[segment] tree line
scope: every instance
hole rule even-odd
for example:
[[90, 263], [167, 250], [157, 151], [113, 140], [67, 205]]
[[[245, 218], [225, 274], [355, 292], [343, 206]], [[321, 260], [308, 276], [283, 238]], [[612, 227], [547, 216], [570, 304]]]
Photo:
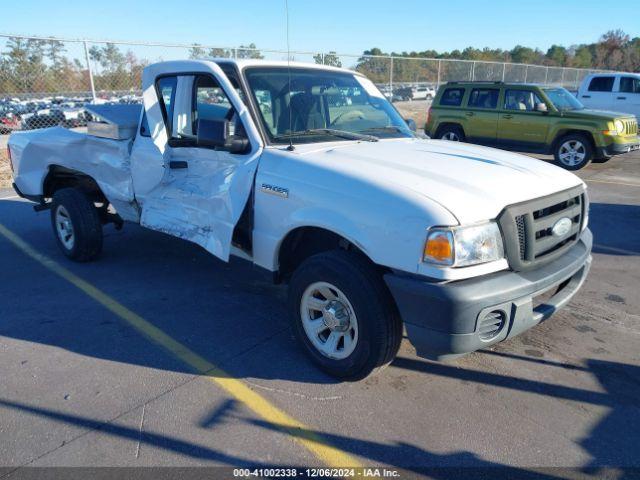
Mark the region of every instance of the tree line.
[[[9, 37], [4, 49], [0, 54], [0, 97], [4, 94], [39, 93], [58, 93], [87, 92], [90, 88], [89, 70], [83, 55], [82, 60], [76, 58], [70, 59], [64, 43], [57, 40], [28, 39], [17, 37]], [[145, 59], [138, 59], [130, 49], [123, 53], [115, 44], [108, 43], [103, 46], [94, 45], [88, 50], [96, 91], [135, 90], [140, 89], [142, 70], [150, 62]]]
[[470, 47], [464, 49], [440, 53], [434, 50], [386, 53], [378, 48], [374, 48], [364, 51], [363, 55], [388, 55], [404, 57], [489, 61], [530, 64], [548, 66], [629, 71], [640, 72], [640, 37], [632, 38], [621, 30], [605, 32], [596, 43], [573, 45], [568, 47], [554, 44], [545, 53], [541, 50], [519, 45], [509, 50], [485, 48], [481, 49]]
[[[518, 45], [509, 50], [469, 47], [444, 53], [431, 50], [404, 52], [385, 52], [378, 48], [367, 49], [354, 65], [346, 65], [364, 73], [375, 81], [388, 81], [391, 62], [386, 58], [375, 58], [389, 56], [423, 59], [430, 58], [448, 60], [471, 60], [529, 64], [548, 66], [615, 70], [640, 72], [640, 37], [631, 38], [620, 29], [603, 34], [596, 43], [567, 46], [553, 45], [546, 51]], [[7, 39], [5, 47], [0, 53], [0, 95], [10, 93], [64, 92], [85, 91], [89, 90], [89, 71], [83, 54], [81, 59], [69, 57], [64, 43], [57, 40], [28, 39], [12, 37]], [[142, 69], [151, 62], [145, 59], [139, 59], [131, 50], [123, 51], [112, 42], [102, 46], [92, 45], [88, 51], [96, 90], [136, 90], [140, 88]], [[194, 43], [187, 52], [189, 58], [231, 57], [260, 59], [264, 57], [254, 43], [234, 48], [207, 48]], [[394, 63], [394, 77], [410, 79], [433, 76], [435, 66], [426, 62], [407, 62]], [[314, 62], [338, 67], [343, 66], [340, 56], [334, 51], [314, 55]], [[447, 65], [451, 69], [456, 65]]]

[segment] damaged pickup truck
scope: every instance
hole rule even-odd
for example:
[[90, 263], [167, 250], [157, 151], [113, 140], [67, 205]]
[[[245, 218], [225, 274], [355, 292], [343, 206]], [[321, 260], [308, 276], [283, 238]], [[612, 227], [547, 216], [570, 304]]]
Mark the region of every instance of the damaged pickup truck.
[[440, 359], [468, 353], [508, 339], [546, 319], [571, 299], [585, 280], [591, 261], [592, 235], [588, 228], [588, 202], [585, 184], [575, 175], [542, 161], [494, 149], [418, 137], [372, 82], [357, 72], [318, 65], [227, 59], [218, 61], [169, 61], [148, 66], [143, 72], [143, 108], [121, 115], [125, 120], [94, 126], [85, 134], [58, 128], [12, 133], [9, 143], [16, 192], [38, 203], [35, 209], [50, 209], [53, 229], [63, 254], [77, 261], [93, 260], [101, 251], [103, 226], [131, 222], [196, 243], [223, 261], [237, 255], [272, 273], [274, 281], [289, 283], [288, 311], [296, 337], [314, 362], [329, 374], [342, 378], [361, 378], [394, 360], [404, 331], [420, 355]]

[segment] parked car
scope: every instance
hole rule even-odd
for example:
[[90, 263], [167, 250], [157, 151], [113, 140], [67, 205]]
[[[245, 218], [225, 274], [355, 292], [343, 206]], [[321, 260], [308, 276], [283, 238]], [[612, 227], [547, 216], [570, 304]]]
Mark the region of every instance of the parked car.
[[63, 125], [66, 119], [64, 114], [60, 108], [46, 108], [38, 111], [31, 115], [26, 115], [23, 117], [22, 128], [28, 130], [46, 128], [61, 125]]
[[436, 92], [434, 87], [426, 86], [418, 86], [412, 88], [412, 100], [432, 100], [435, 96]]
[[0, 134], [5, 135], [10, 133], [15, 129], [19, 128], [20, 123], [20, 119], [18, 115], [14, 114], [11, 110], [5, 109], [0, 108]]
[[[504, 151], [417, 137], [373, 83], [358, 72], [313, 64], [228, 59], [217, 61], [172, 61], [150, 65], [143, 70], [144, 110], [117, 105], [100, 107], [100, 117], [110, 121], [85, 134], [60, 128], [12, 133], [8, 143], [17, 194], [37, 202], [38, 210], [49, 209], [56, 241], [64, 255], [79, 262], [95, 259], [102, 249], [103, 225], [112, 222], [119, 226], [128, 221], [194, 242], [225, 262], [233, 255], [254, 263], [276, 281], [289, 283], [288, 311], [294, 334], [311, 359], [327, 373], [340, 378], [360, 378], [394, 360], [403, 336], [403, 325], [418, 354], [441, 360], [484, 348], [523, 332], [551, 316], [574, 296], [587, 276], [591, 261], [592, 235], [588, 228], [588, 199], [585, 185], [578, 177], [551, 164]], [[198, 101], [202, 90], [223, 93], [225, 101], [212, 105]], [[326, 97], [349, 91], [353, 103], [331, 108]], [[132, 126], [131, 136], [119, 139]], [[540, 293], [554, 292], [540, 301]]]
[[583, 105], [564, 88], [529, 84], [494, 82], [472, 82], [464, 83], [450, 82], [440, 88], [429, 112], [425, 128], [426, 134], [434, 138], [482, 144], [512, 150], [548, 154], [553, 154], [558, 165], [569, 170], [575, 170], [585, 167], [593, 159], [608, 160], [614, 155], [625, 153], [640, 148], [640, 140], [638, 136], [638, 122], [633, 115], [585, 109]]
[[401, 101], [407, 101], [412, 99], [413, 97], [413, 91], [412, 87], [404, 86], [394, 89], [394, 96], [398, 98], [400, 102]]
[[615, 111], [635, 115], [637, 119], [640, 119], [640, 74], [626, 73], [599, 73], [586, 76], [582, 81], [577, 93], [577, 97], [586, 107], [596, 109]]

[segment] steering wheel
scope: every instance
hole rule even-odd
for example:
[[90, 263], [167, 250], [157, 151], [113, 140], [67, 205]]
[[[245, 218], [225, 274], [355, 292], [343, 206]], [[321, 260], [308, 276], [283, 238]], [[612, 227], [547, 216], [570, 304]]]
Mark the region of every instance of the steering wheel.
[[350, 111], [344, 112], [337, 116], [330, 124], [330, 126], [334, 126], [340, 122], [345, 121], [361, 120], [364, 119], [364, 113], [359, 110]]

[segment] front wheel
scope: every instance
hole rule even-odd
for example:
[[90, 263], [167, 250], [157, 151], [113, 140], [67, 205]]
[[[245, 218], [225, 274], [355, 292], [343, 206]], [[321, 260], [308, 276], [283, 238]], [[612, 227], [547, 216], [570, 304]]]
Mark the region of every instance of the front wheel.
[[289, 286], [289, 314], [294, 334], [314, 363], [329, 375], [342, 379], [358, 380], [365, 377], [375, 370], [384, 367], [394, 359], [399, 348], [402, 335], [402, 324], [392, 299], [378, 271], [366, 258], [352, 252], [337, 250], [317, 254], [304, 261], [294, 273]]
[[588, 138], [580, 134], [572, 134], [561, 138], [556, 144], [554, 155], [556, 163], [560, 166], [568, 170], [578, 170], [587, 166], [591, 161], [593, 157], [593, 148]]
[[465, 138], [463, 130], [457, 126], [446, 126], [441, 128], [440, 128], [436, 136], [439, 139], [458, 142], [464, 142]]

